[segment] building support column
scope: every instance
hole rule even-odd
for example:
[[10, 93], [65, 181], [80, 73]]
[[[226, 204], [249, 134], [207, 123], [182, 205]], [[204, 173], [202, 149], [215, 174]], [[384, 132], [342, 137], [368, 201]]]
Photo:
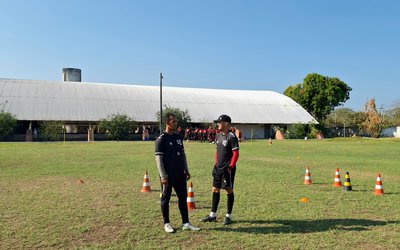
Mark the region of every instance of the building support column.
[[88, 141], [94, 141], [94, 132], [92, 128], [91, 124], [89, 124], [88, 133]]
[[26, 142], [31, 142], [33, 141], [32, 130], [32, 122], [30, 121], [28, 129], [26, 131]]

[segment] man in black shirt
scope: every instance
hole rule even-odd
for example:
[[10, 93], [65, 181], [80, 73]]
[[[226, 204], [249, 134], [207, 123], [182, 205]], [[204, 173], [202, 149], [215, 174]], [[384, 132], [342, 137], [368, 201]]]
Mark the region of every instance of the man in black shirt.
[[201, 229], [194, 226], [189, 222], [187, 205], [186, 201], [187, 197], [187, 193], [186, 180], [190, 180], [190, 175], [188, 170], [186, 158], [182, 141], [180, 134], [175, 132], [177, 128], [177, 123], [175, 115], [172, 113], [166, 113], [163, 119], [166, 126], [165, 132], [158, 137], [155, 144], [155, 154], [156, 162], [159, 174], [162, 191], [161, 198], [161, 208], [164, 224], [164, 228], [166, 232], [171, 233], [176, 232], [170, 224], [169, 213], [169, 203], [173, 187], [178, 197], [178, 204], [182, 219], [183, 226], [182, 229], [185, 230], [197, 231]]
[[220, 188], [225, 189], [227, 193], [227, 213], [225, 217], [224, 224], [227, 225], [231, 224], [231, 215], [233, 207], [234, 199], [233, 187], [236, 169], [236, 165], [239, 155], [239, 147], [238, 140], [234, 133], [230, 131], [231, 125], [231, 118], [226, 115], [222, 115], [215, 121], [218, 125], [219, 132], [216, 136], [215, 142], [216, 144], [216, 151], [214, 161], [214, 167], [212, 172], [213, 180], [213, 186], [212, 191], [213, 195], [212, 200], [212, 206], [211, 213], [201, 220], [207, 222], [216, 221], [216, 214], [220, 198]]

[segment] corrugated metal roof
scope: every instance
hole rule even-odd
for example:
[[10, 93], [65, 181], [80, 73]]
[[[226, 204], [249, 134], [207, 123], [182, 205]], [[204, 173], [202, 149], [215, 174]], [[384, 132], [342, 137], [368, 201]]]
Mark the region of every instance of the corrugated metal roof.
[[[123, 113], [141, 122], [156, 122], [156, 113], [159, 109], [159, 86], [126, 85], [80, 82], [45, 81], [9, 79], [0, 79], [0, 109], [5, 105], [4, 110], [13, 114], [20, 120], [49, 120], [72, 121], [96, 121], [115, 113]], [[233, 123], [258, 124], [284, 124], [316, 122], [314, 118], [296, 102], [289, 98], [276, 92], [269, 91], [232, 90], [170, 87], [163, 87], [163, 104], [189, 111], [192, 122], [209, 122], [215, 119], [221, 114], [227, 114], [231, 116]]]

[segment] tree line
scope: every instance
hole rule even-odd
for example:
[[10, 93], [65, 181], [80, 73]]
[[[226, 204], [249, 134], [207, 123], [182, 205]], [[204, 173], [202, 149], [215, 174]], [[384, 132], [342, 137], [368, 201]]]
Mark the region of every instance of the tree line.
[[[99, 128], [102, 132], [106, 134], [109, 139], [116, 140], [121, 140], [126, 139], [134, 128], [138, 126], [138, 122], [135, 121], [133, 117], [129, 117], [128, 115], [116, 113], [110, 115], [106, 118], [100, 120], [94, 128]], [[64, 132], [65, 126], [63, 122], [59, 121], [43, 121], [39, 123], [39, 132], [45, 140], [56, 141], [60, 139], [60, 134]], [[15, 116], [8, 112], [0, 111], [0, 142], [7, 139], [14, 135], [18, 122]], [[164, 106], [163, 112], [170, 112], [174, 113], [178, 121], [178, 126], [185, 128], [190, 124], [191, 120], [190, 116], [187, 110], [182, 110], [168, 106]], [[155, 114], [159, 122], [161, 118], [159, 111]]]

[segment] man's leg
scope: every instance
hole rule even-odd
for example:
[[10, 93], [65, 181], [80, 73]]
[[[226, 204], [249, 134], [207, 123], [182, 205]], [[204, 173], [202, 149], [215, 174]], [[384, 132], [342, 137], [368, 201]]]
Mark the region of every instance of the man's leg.
[[216, 213], [217, 211], [220, 198], [220, 189], [215, 187], [213, 187], [212, 190], [212, 206], [210, 214], [203, 218], [202, 219], [203, 222], [215, 222], [217, 214]]
[[218, 206], [220, 199], [220, 191], [222, 183], [222, 177], [220, 169], [219, 169], [216, 167], [215, 166], [212, 173], [213, 177], [213, 183], [212, 194], [213, 192], [212, 201], [212, 206], [211, 210], [210, 217], [215, 218], [218, 207]]
[[219, 171], [215, 166], [212, 173], [213, 179], [212, 198], [212, 206], [210, 214], [203, 218], [202, 221], [205, 222], [209, 222], [216, 221], [216, 214], [218, 207], [218, 206], [220, 199], [220, 195], [221, 181], [222, 181]]
[[212, 173], [213, 179], [213, 185], [212, 192], [213, 194], [211, 211], [210, 216], [211, 218], [215, 218], [217, 215], [218, 206], [219, 202], [221, 186], [222, 181], [221, 170], [215, 167], [214, 168]]
[[227, 193], [227, 215], [225, 216], [230, 217], [231, 214], [233, 209], [234, 200], [234, 196], [233, 189], [226, 189]]
[[218, 207], [220, 199], [220, 189], [215, 187], [213, 187], [212, 190], [213, 195], [212, 198], [212, 205], [211, 212], [213, 213], [211, 217], [215, 217], [216, 215], [216, 214]]
[[182, 225], [183, 223], [182, 230], [198, 231], [200, 228], [194, 226], [189, 222], [188, 213], [187, 200], [186, 202], [187, 196], [186, 178], [185, 177], [178, 181], [179, 182], [174, 183], [174, 188], [178, 198], [178, 204], [182, 219]]
[[169, 214], [169, 203], [171, 195], [172, 190], [172, 186], [170, 182], [166, 186], [162, 187], [161, 206], [161, 210], [164, 224], [169, 223], [170, 223]]
[[237, 168], [235, 168], [230, 171], [227, 172], [225, 178], [225, 182], [223, 183], [226, 183], [225, 189], [227, 193], [227, 212], [224, 223], [226, 225], [231, 224], [231, 214], [233, 209], [234, 199], [233, 187], [236, 169]]
[[186, 202], [187, 196], [187, 192], [186, 181], [183, 177], [183, 179], [175, 182], [173, 186], [178, 198], [178, 204], [182, 219], [182, 223], [184, 224], [189, 222], [188, 214], [187, 201]]

